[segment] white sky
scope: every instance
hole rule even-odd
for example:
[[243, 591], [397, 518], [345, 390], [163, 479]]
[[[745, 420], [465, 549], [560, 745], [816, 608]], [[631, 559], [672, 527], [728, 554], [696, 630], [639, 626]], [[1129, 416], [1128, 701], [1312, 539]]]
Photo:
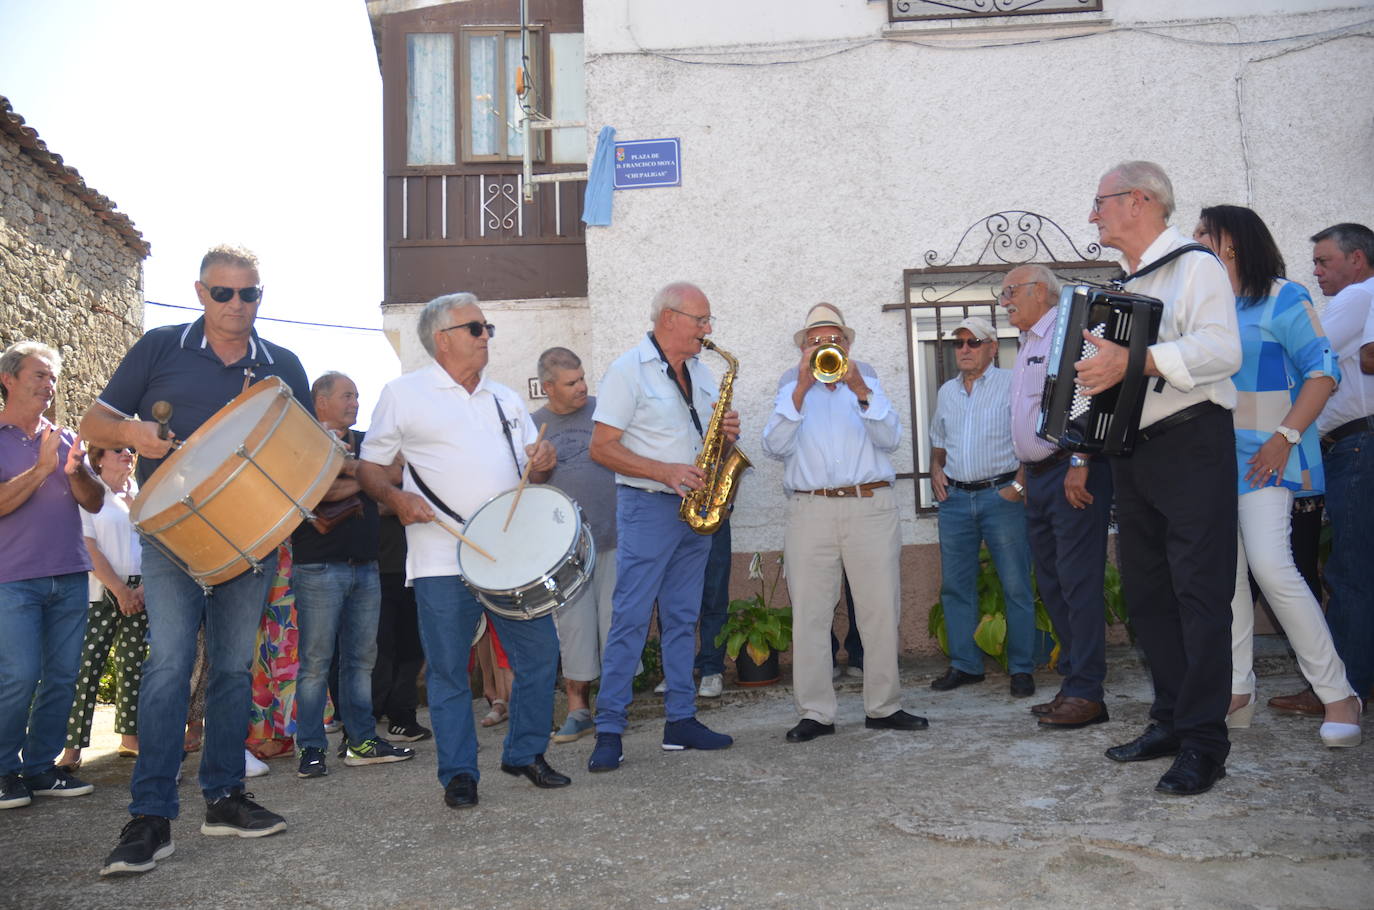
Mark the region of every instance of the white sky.
[[[0, 93], [65, 163], [78, 169], [87, 184], [114, 201], [153, 246], [145, 265], [145, 293], [149, 301], [197, 307], [193, 284], [201, 255], [215, 242], [239, 242], [259, 254], [266, 293], [258, 316], [380, 328], [383, 291], [381, 81], [364, 2], [355, 0], [0, 0]], [[380, 333], [290, 326], [259, 320], [258, 334], [300, 355], [310, 379], [329, 369], [341, 369], [357, 380], [363, 400], [358, 426], [365, 427], [382, 384], [399, 373], [399, 362]], [[198, 314], [148, 305], [145, 327], [192, 321]]]

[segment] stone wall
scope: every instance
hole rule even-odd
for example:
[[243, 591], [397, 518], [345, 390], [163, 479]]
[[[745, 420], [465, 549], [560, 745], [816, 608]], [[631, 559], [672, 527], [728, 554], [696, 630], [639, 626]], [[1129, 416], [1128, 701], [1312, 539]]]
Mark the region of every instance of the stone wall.
[[104, 386], [116, 365], [143, 332], [143, 253], [132, 248], [125, 237], [100, 218], [57, 177], [23, 149], [15, 137], [0, 132], [0, 350], [19, 340], [41, 341], [61, 351], [64, 361], [54, 419], [72, 427]]

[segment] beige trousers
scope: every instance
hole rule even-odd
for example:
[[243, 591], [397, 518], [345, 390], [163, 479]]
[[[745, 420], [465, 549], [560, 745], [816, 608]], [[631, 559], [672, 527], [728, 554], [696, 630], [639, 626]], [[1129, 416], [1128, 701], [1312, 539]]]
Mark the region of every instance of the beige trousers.
[[901, 708], [897, 661], [900, 590], [898, 511], [892, 486], [875, 490], [872, 497], [826, 497], [795, 493], [790, 495], [784, 553], [787, 580], [793, 609], [793, 653], [794, 699], [801, 717], [833, 724], [837, 705], [831, 674], [830, 632], [836, 605], [840, 597], [842, 572], [847, 573], [854, 599], [856, 618], [864, 646], [864, 704], [867, 717], [886, 717]]

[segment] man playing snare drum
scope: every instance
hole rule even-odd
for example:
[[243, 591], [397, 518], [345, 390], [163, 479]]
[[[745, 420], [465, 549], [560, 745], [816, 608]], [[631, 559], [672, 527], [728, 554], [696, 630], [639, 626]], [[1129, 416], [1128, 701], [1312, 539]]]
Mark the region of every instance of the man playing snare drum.
[[[207, 804], [202, 834], [259, 837], [285, 830], [285, 820], [254, 802], [244, 790], [244, 747], [251, 707], [251, 668], [257, 631], [275, 566], [275, 552], [262, 561], [262, 572], [247, 572], [213, 587], [211, 595], [146, 537], [142, 557], [150, 651], [144, 670], [139, 703], [140, 752], [131, 781], [131, 816], [100, 874], [111, 875], [147, 872], [174, 852], [169, 821], [178, 815], [177, 777], [183, 757], [183, 740], [198, 628], [204, 623], [210, 672], [199, 783]], [[308, 379], [296, 355], [257, 336], [253, 327], [262, 293], [256, 255], [245, 249], [219, 245], [204, 255], [195, 289], [205, 315], [191, 324], [153, 328], [133, 346], [81, 423], [82, 432], [91, 444], [106, 448], [135, 447], [141, 456], [137, 478], [144, 485], [178, 439], [184, 440], [253, 382], [275, 375], [287, 383], [300, 404], [311, 409]], [[153, 412], [155, 402], [171, 403], [170, 438], [162, 439]]]
[[[546, 481], [557, 463], [555, 448], [547, 439], [541, 441], [519, 395], [483, 375], [493, 332], [472, 294], [460, 293], [439, 297], [425, 305], [417, 326], [420, 341], [436, 363], [394, 379], [383, 388], [361, 451], [357, 475], [364, 492], [394, 511], [407, 527], [407, 579], [416, 592], [421, 639], [428, 664], [428, 695], [437, 749], [438, 779], [445, 787], [445, 803], [454, 809], [477, 806], [477, 748], [467, 667], [471, 641], [483, 609], [459, 574], [457, 541], [436, 521], [456, 530], [491, 498], [516, 487], [527, 463], [531, 484]], [[571, 780], [550, 767], [543, 757], [551, 724], [559, 644], [551, 615], [518, 621], [488, 612], [516, 673], [509, 726], [500, 763], [503, 773], [526, 777], [540, 789], [567, 786]], [[385, 468], [401, 454], [407, 463], [401, 490], [391, 484]]]

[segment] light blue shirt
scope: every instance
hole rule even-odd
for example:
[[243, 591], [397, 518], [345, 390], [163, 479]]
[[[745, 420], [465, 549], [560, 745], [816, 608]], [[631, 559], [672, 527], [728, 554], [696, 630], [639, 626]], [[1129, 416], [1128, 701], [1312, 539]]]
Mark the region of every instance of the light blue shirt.
[[990, 365], [981, 377], [975, 380], [971, 392], [966, 391], [963, 376], [959, 375], [942, 385], [937, 395], [936, 411], [931, 428], [931, 446], [946, 450], [945, 474], [948, 478], [966, 483], [983, 481], [1018, 469], [1019, 463], [1012, 443], [1011, 409], [1012, 372]]
[[[622, 430], [620, 442], [634, 454], [661, 462], [693, 464], [703, 442], [676, 380], [669, 376], [668, 368], [648, 332], [638, 345], [615, 360], [599, 384], [593, 421]], [[713, 404], [718, 396], [717, 384], [710, 370], [695, 355], [684, 362], [692, 384], [692, 396], [703, 433], [709, 424]], [[675, 493], [665, 485], [653, 480], [616, 473], [616, 482], [648, 491]]]
[[888, 453], [895, 450], [901, 438], [900, 424], [870, 364], [850, 360], [860, 372], [870, 390], [868, 409], [861, 408], [853, 391], [842, 382], [829, 386], [817, 382], [806, 392], [800, 413], [792, 404], [798, 376], [795, 366], [781, 376], [773, 411], [763, 433], [763, 448], [766, 455], [784, 462], [784, 487], [790, 491], [811, 491], [881, 481], [895, 481], [895, 472]]

